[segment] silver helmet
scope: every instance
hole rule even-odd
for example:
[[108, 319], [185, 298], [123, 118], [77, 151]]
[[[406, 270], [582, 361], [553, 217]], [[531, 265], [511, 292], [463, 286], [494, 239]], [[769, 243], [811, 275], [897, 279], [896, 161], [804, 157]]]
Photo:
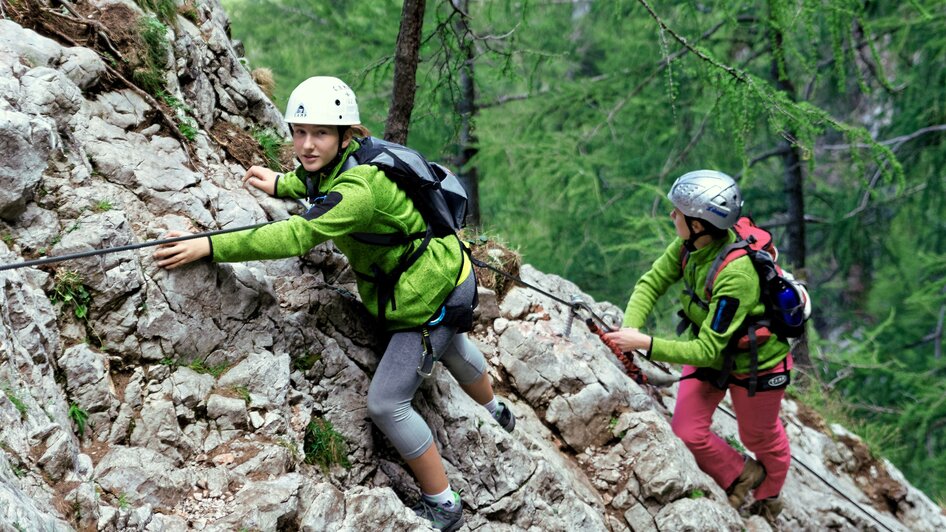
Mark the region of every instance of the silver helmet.
[[703, 220], [720, 229], [728, 229], [733, 226], [739, 217], [743, 203], [742, 197], [738, 186], [732, 178], [726, 174], [715, 170], [696, 170], [680, 176], [671, 186], [668, 197], [675, 207], [686, 216]]

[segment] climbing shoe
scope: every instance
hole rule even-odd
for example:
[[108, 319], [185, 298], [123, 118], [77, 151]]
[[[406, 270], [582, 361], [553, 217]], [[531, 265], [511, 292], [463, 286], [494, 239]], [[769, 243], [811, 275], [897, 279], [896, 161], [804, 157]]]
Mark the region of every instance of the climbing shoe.
[[757, 515], [763, 517], [770, 525], [774, 526], [777, 518], [783, 508], [783, 502], [779, 496], [777, 496], [754, 501], [749, 507], [748, 515]]
[[747, 494], [761, 484], [766, 476], [765, 468], [757, 461], [751, 457], [745, 456], [744, 468], [742, 472], [726, 491], [730, 505], [738, 510], [742, 506], [745, 501]]
[[462, 513], [462, 501], [457, 493], [453, 491], [453, 496], [454, 500], [452, 504], [438, 504], [430, 502], [422, 497], [419, 503], [412, 508], [415, 514], [429, 521], [434, 529], [444, 532], [452, 532], [458, 529], [462, 525], [464, 521]]
[[492, 413], [493, 417], [503, 429], [510, 433], [514, 430], [516, 421], [515, 416], [505, 403], [500, 401], [496, 410]]

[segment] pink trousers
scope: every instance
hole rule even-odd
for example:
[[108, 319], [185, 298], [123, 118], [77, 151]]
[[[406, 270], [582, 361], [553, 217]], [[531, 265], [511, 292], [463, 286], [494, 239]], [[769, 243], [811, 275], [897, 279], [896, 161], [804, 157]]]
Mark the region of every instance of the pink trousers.
[[[710, 476], [724, 489], [728, 488], [742, 472], [744, 465], [743, 455], [710, 430], [713, 414], [727, 392], [705, 382], [692, 378], [681, 381], [672, 421], [672, 429], [693, 454], [699, 467]], [[789, 442], [779, 418], [780, 405], [785, 389], [755, 393], [755, 397], [749, 397], [747, 389], [731, 385], [729, 389], [737, 421], [740, 440], [744, 445], [766, 469], [766, 478], [753, 494], [756, 500], [778, 495], [785, 481], [791, 462]], [[683, 375], [691, 373], [696, 369], [690, 366], [684, 366]]]

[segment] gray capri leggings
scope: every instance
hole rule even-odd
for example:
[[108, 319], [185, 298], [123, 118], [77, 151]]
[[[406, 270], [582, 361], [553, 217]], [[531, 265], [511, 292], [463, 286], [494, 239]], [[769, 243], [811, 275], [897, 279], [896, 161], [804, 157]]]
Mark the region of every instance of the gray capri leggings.
[[[433, 443], [432, 432], [422, 417], [413, 409], [411, 402], [423, 379], [416, 371], [424, 354], [420, 331], [405, 331], [393, 334], [370, 385], [367, 402], [368, 412], [372, 420], [391, 441], [403, 459], [410, 460], [421, 456]], [[457, 328], [450, 325], [439, 325], [429, 329], [435, 359], [443, 363], [458, 382], [462, 385], [473, 383], [486, 372], [486, 364], [483, 355], [465, 334], [457, 334]], [[450, 294], [444, 304], [448, 308], [472, 303], [477, 286], [473, 273]]]

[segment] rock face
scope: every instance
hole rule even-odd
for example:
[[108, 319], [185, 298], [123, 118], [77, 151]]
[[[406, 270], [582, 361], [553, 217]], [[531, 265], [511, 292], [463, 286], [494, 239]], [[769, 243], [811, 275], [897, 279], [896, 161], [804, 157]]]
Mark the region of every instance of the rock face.
[[[328, 243], [301, 259], [235, 264], [198, 263], [172, 272], [155, 267], [149, 248], [0, 271], [0, 528], [26, 530], [409, 530], [426, 528], [407, 508], [419, 495], [407, 468], [367, 417], [366, 391], [381, 352], [354, 292], [353, 278], [345, 259]], [[217, 0], [205, 0], [169, 25], [164, 101], [122, 81], [97, 51], [45, 36], [12, 20], [0, 20], [0, 264], [154, 240], [170, 229], [213, 230], [285, 218], [298, 207], [278, 200], [258, 197], [240, 186], [248, 157], [233, 148], [240, 132], [263, 127], [285, 134], [279, 112], [252, 81], [227, 35], [227, 20]], [[535, 292], [515, 287], [502, 298], [484, 291], [474, 339], [486, 355], [496, 387], [520, 419], [514, 434], [507, 434], [440, 368], [422, 388], [415, 403], [436, 434], [454, 488], [463, 492], [468, 530], [766, 530], [760, 518], [745, 520], [726, 504], [725, 493], [701, 470], [667, 424], [676, 389], [640, 387], [624, 375], [598, 338], [577, 324], [563, 337], [568, 309]], [[841, 427], [812, 426], [803, 406], [786, 400], [783, 418], [800, 464], [790, 471], [780, 525], [792, 530], [946, 530], [942, 510], [907, 483], [890, 463], [872, 461], [859, 440]], [[524, 266], [523, 279], [565, 299], [582, 294], [574, 284]], [[93, 2], [93, 15], [120, 8], [132, 18], [145, 16], [134, 2]], [[195, 130], [189, 141], [170, 126], [183, 123], [172, 101], [185, 105]], [[735, 424], [721, 412], [714, 425], [720, 434], [736, 437]], [[311, 454], [327, 441], [343, 451], [332, 459]], [[619, 312], [612, 304], [592, 304], [598, 314]], [[27, 17], [39, 32], [49, 26]]]

